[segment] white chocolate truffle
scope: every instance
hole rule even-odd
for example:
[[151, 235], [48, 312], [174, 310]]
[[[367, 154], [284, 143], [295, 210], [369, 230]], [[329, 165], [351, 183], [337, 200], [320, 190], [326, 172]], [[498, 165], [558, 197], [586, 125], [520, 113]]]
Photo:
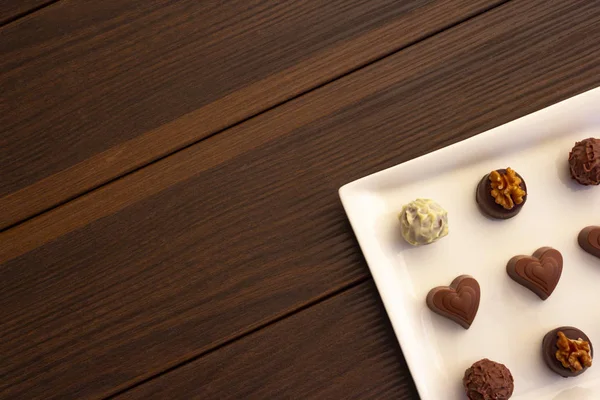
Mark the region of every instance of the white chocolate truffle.
[[418, 199], [403, 206], [402, 211], [399, 216], [402, 235], [407, 242], [415, 246], [433, 243], [448, 234], [448, 222], [447, 213], [439, 204], [432, 200], [428, 199]]

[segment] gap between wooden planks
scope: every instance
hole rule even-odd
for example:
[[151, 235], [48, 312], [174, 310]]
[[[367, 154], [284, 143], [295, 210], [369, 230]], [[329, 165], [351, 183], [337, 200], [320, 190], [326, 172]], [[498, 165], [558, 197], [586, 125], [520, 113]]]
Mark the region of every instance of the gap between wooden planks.
[[180, 399], [299, 399], [338, 399], [361, 398], [406, 400], [419, 398], [407, 366], [373, 282], [369, 280], [298, 314], [291, 316], [224, 348], [116, 397], [120, 400]]
[[0, 114], [0, 136], [4, 137], [0, 189], [0, 229], [7, 228], [246, 119], [501, 3], [506, 0], [412, 0], [400, 3], [392, 0], [361, 1], [265, 2], [260, 0], [215, 3], [194, 1], [164, 2], [107, 0], [100, 2], [80, 2], [64, 1], [3, 29], [0, 70], [7, 111]]
[[0, 0], [0, 28], [5, 25], [13, 22], [30, 14], [38, 11], [60, 0]]

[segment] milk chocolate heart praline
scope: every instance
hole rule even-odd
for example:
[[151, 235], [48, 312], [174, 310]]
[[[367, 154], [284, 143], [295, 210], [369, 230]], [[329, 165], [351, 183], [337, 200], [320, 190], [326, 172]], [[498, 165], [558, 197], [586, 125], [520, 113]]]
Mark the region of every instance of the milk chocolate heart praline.
[[441, 286], [431, 289], [426, 300], [428, 306], [432, 311], [449, 319], [461, 325], [464, 329], [469, 329], [477, 313], [480, 301], [480, 287], [478, 282], [472, 277], [468, 275], [461, 275], [454, 279], [450, 286]]
[[519, 255], [510, 259], [507, 265], [507, 273], [513, 280], [527, 288], [539, 296], [542, 300], [546, 300], [552, 293], [555, 289], [561, 277], [563, 266], [563, 257], [559, 251], [550, 247], [543, 247], [534, 252], [532, 256]]
[[600, 258], [600, 226], [588, 226], [582, 230], [578, 236], [578, 242], [581, 248], [587, 252], [599, 258]]

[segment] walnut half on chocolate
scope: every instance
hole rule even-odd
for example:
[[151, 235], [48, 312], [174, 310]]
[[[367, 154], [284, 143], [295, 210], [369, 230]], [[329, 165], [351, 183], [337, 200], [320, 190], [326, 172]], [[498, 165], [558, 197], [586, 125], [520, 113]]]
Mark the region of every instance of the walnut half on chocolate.
[[569, 368], [572, 372], [577, 372], [581, 370], [585, 367], [590, 367], [592, 364], [592, 360], [590, 352], [590, 343], [580, 338], [577, 340], [567, 338], [563, 332], [559, 330], [558, 334], [556, 357], [558, 361], [560, 361], [565, 368]]
[[507, 167], [506, 172], [502, 173], [498, 170], [492, 171], [489, 175], [489, 179], [491, 182], [491, 195], [495, 200], [496, 203], [508, 210], [512, 210], [515, 205], [521, 204], [526, 193], [521, 187], [522, 180], [517, 175], [515, 171]]

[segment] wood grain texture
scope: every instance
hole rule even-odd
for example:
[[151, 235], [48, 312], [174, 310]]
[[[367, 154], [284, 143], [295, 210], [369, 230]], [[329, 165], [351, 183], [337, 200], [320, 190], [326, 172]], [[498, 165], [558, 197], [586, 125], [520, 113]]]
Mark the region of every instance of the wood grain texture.
[[333, 292], [369, 276], [337, 196], [337, 188], [348, 181], [468, 137], [591, 88], [600, 84], [600, 6], [583, 0], [551, 4], [538, 0], [510, 3], [445, 32], [138, 171], [41, 216], [0, 234], [0, 318], [3, 330], [0, 352], [6, 361], [0, 365], [0, 392], [9, 398], [63, 397], [94, 398], [111, 394], [170, 368]]
[[406, 363], [373, 283], [369, 281], [344, 293], [248, 336], [228, 346], [117, 397], [120, 400], [149, 399], [298, 399], [419, 399], [418, 395], [410, 377]]
[[39, 9], [55, 2], [57, 0], [0, 0], [0, 26], [13, 21], [31, 12]]
[[238, 0], [225, 2], [120, 0], [82, 2], [64, 1], [4, 28], [0, 45], [0, 80], [5, 100], [0, 111], [0, 176], [0, 229], [47, 209], [145, 164], [374, 60], [505, 0], [324, 0], [312, 1]]

